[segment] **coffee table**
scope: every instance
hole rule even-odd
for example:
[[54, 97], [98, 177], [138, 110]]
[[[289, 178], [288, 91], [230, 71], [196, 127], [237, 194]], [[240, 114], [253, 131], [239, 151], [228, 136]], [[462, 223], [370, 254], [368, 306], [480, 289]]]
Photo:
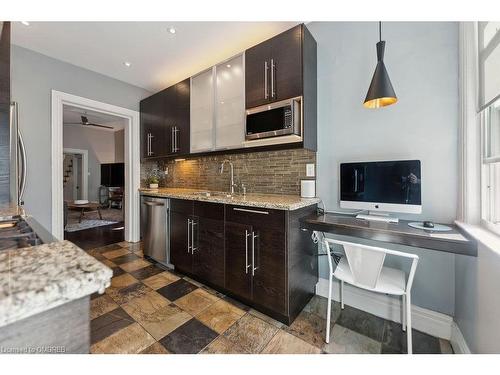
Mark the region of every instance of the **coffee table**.
[[79, 224], [82, 220], [85, 212], [89, 213], [90, 212], [98, 212], [98, 214], [101, 221], [102, 219], [102, 215], [100, 209], [100, 204], [97, 202], [91, 202], [84, 204], [76, 204], [73, 202], [67, 202], [67, 204], [68, 210], [79, 211], [80, 211]]

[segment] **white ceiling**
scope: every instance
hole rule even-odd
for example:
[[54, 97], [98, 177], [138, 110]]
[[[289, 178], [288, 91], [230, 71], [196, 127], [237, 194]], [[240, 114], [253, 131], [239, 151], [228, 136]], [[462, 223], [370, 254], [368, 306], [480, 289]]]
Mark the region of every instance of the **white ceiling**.
[[[116, 131], [124, 129], [125, 124], [125, 120], [119, 117], [103, 113], [90, 110], [86, 110], [81, 108], [67, 105], [63, 105], [63, 122], [64, 126], [73, 126], [90, 128], [95, 130], [110, 131]], [[92, 123], [109, 126], [113, 126], [113, 129], [109, 129], [91, 126], [81, 125], [75, 125], [75, 123], [80, 123], [82, 115], [86, 116], [91, 124]]]
[[[13, 22], [12, 43], [66, 62], [109, 76], [154, 92], [174, 84], [246, 49], [297, 24], [299, 22], [30, 22], [29, 27], [17, 22]], [[177, 31], [173, 35], [167, 30], [173, 26]], [[124, 65], [125, 60], [131, 63], [130, 68]]]

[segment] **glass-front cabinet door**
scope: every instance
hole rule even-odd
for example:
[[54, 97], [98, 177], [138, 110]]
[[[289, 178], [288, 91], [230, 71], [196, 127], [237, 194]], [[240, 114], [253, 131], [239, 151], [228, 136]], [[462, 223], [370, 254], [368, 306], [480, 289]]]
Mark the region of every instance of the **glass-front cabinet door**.
[[213, 67], [208, 70], [201, 73], [191, 78], [191, 100], [190, 111], [191, 153], [210, 151], [214, 149], [214, 96], [213, 73]]
[[215, 114], [215, 149], [242, 148], [244, 139], [245, 111], [245, 82], [243, 60], [243, 53], [237, 56], [216, 66]]

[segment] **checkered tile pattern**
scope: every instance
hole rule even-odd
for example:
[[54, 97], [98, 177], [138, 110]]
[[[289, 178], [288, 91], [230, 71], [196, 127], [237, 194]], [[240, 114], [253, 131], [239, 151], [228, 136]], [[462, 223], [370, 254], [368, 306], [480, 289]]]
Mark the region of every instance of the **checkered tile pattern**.
[[[327, 300], [316, 295], [291, 325], [287, 326], [212, 289], [178, 273], [163, 270], [143, 257], [141, 244], [122, 242], [87, 251], [92, 255], [113, 269], [114, 273], [110, 287], [101, 295], [93, 295], [91, 301], [91, 353], [164, 353], [306, 353], [310, 354], [331, 353], [406, 353], [406, 339], [400, 325], [347, 306], [342, 311], [337, 303], [333, 304], [331, 338], [329, 345], [325, 341]], [[415, 353], [452, 353], [451, 343], [414, 330], [413, 343]]]

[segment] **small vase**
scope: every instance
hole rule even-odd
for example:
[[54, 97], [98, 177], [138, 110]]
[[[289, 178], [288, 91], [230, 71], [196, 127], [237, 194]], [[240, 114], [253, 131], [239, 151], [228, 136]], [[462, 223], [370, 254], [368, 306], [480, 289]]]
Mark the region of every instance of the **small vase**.
[[149, 188], [152, 189], [158, 189], [158, 183], [154, 183], [156, 184], [149, 184]]

